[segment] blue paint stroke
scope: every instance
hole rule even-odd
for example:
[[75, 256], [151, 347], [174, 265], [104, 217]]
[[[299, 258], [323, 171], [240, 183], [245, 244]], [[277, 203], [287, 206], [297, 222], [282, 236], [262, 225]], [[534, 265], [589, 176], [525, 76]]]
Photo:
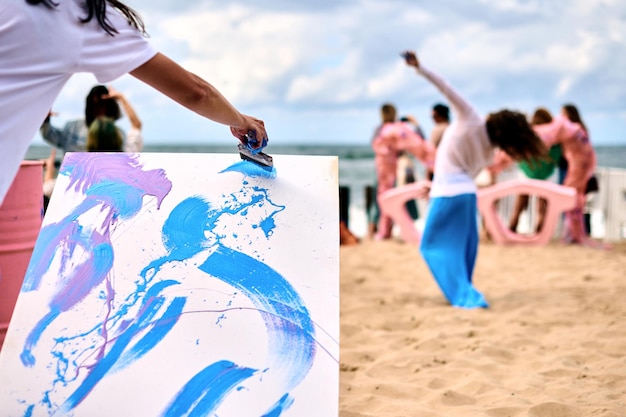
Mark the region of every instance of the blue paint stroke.
[[262, 167], [252, 162], [244, 160], [236, 163], [221, 171], [220, 173], [231, 172], [237, 172], [249, 177], [254, 178], [267, 178], [272, 179], [276, 178], [277, 173], [275, 167]]
[[[226, 237], [214, 231], [221, 216], [242, 216], [253, 229], [258, 228], [262, 230], [267, 239], [271, 236], [276, 226], [274, 217], [286, 207], [272, 202], [267, 189], [261, 187], [249, 186], [245, 181], [242, 189], [238, 192], [223, 197], [222, 207], [217, 207], [203, 197], [197, 196], [186, 198], [173, 209], [164, 223], [162, 230], [162, 241], [167, 251], [166, 255], [153, 261], [141, 272], [141, 276], [148, 280], [157, 273], [165, 263], [169, 262], [186, 260], [206, 249], [218, 244]], [[263, 216], [255, 223], [248, 211], [253, 207], [261, 207], [265, 209]], [[235, 230], [232, 235], [237, 235]]]
[[[171, 303], [166, 308], [160, 319], [150, 322], [154, 319], [154, 315], [147, 316], [142, 320], [136, 319], [138, 328], [142, 330], [146, 329], [150, 329], [136, 344], [122, 355], [114, 370], [117, 371], [133, 363], [141, 358], [160, 342], [169, 332], [179, 320], [179, 317], [186, 302], [186, 297], [175, 297]], [[167, 280], [155, 284], [147, 291], [144, 298], [142, 310], [153, 305], [156, 307], [155, 313], [165, 305], [166, 297], [160, 293], [166, 288], [170, 286], [179, 284], [179, 281]]]
[[[291, 390], [305, 378], [313, 364], [316, 351], [315, 329], [309, 313], [300, 297], [290, 283], [269, 266], [241, 252], [220, 244], [221, 237], [211, 233], [221, 215], [244, 212], [254, 205], [267, 204], [269, 199], [267, 191], [253, 187], [253, 195], [246, 198], [233, 198], [221, 209], [216, 209], [207, 201], [199, 197], [192, 197], [184, 200], [172, 210], [162, 229], [164, 246], [169, 250], [167, 255], [152, 262], [142, 273], [147, 279], [149, 270], [153, 277], [165, 263], [184, 260], [197, 254], [208, 247], [213, 251], [199, 267], [200, 270], [232, 286], [249, 298], [261, 314], [267, 330], [270, 355], [268, 369], [278, 380], [283, 392]], [[285, 207], [276, 206], [276, 210], [259, 223], [266, 225], [264, 232], [268, 238], [275, 223], [272, 218]]]
[[312, 366], [316, 351], [315, 330], [308, 311], [299, 296], [290, 283], [269, 266], [247, 255], [222, 246], [218, 247], [199, 268], [203, 271], [234, 287], [248, 297], [259, 310], [269, 335], [270, 363], [268, 367], [274, 374], [281, 375], [285, 385], [285, 391], [289, 391], [302, 381]]
[[278, 417], [282, 415], [283, 411], [289, 409], [294, 402], [294, 400], [289, 394], [285, 394], [278, 402], [274, 404], [270, 410], [261, 417]]
[[224, 360], [215, 363], [207, 367], [191, 379], [176, 395], [174, 400], [170, 402], [162, 415], [164, 417], [174, 417], [187, 416], [191, 417], [200, 416], [210, 416], [213, 411], [221, 404], [229, 392], [236, 388], [236, 386], [254, 374], [256, 370], [250, 368], [240, 367], [229, 361]]

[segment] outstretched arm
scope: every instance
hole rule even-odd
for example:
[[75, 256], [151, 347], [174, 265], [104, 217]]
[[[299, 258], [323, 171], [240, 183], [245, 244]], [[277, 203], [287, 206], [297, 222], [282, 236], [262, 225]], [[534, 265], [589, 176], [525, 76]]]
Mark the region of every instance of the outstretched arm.
[[44, 121], [40, 128], [40, 133], [45, 142], [52, 146], [60, 148], [64, 150], [68, 141], [68, 135], [63, 131], [55, 127], [51, 124], [50, 119], [51, 115], [53, 115], [52, 111], [50, 111]]
[[405, 125], [404, 128], [406, 129], [401, 136], [403, 138], [401, 147], [410, 153], [424, 164], [427, 168], [434, 168], [435, 150], [433, 144], [425, 140], [422, 136]]
[[444, 80], [436, 74], [425, 68], [421, 64], [413, 51], [407, 51], [402, 54], [407, 65], [413, 67], [423, 76], [435, 86], [447, 99], [456, 112], [458, 117], [462, 117], [467, 114], [473, 113], [473, 107], [459, 94]]
[[[185, 107], [205, 117], [218, 123], [230, 126], [232, 134], [242, 142], [246, 141], [245, 136], [250, 130], [256, 132], [257, 138], [268, 138], [263, 121], [241, 113], [213, 86], [198, 76], [188, 71], [161, 53], [157, 53], [152, 59], [131, 72], [133, 76], [151, 86]], [[256, 147], [261, 147], [261, 140], [258, 140]]]
[[120, 103], [125, 113], [129, 119], [131, 126], [140, 131], [142, 127], [142, 123], [134, 109], [126, 98], [122, 93], [115, 89], [111, 86], [108, 86], [109, 94], [102, 98], [110, 98], [114, 99]]

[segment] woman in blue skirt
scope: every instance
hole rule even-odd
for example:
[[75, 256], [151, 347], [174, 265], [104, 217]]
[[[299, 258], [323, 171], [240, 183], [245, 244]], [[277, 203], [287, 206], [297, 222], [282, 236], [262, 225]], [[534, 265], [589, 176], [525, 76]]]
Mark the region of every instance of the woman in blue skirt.
[[413, 67], [437, 88], [446, 97], [455, 116], [454, 120], [447, 128], [437, 150], [430, 199], [430, 205], [420, 246], [420, 251], [442, 291], [450, 303], [454, 306], [466, 308], [489, 307], [483, 295], [472, 286], [472, 278], [479, 242], [478, 232], [475, 176], [484, 168], [492, 165], [495, 147], [500, 149], [516, 160], [527, 160], [547, 157], [547, 148], [531, 128], [523, 114], [508, 110], [491, 113], [485, 118], [481, 117], [470, 104], [441, 78], [421, 65], [413, 51], [407, 51], [403, 55], [407, 65]]

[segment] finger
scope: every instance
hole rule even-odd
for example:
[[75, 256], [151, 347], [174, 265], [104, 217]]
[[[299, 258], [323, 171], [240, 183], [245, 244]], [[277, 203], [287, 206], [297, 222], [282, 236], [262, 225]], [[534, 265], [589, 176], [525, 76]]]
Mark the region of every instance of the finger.
[[240, 141], [242, 145], [246, 146], [248, 141], [245, 135], [241, 130], [231, 127], [230, 129], [233, 136], [234, 136]]

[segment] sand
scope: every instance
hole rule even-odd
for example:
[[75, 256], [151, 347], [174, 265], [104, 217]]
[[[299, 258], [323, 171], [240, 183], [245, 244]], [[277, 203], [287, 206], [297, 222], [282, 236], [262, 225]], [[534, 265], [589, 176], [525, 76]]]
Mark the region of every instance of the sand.
[[610, 252], [554, 243], [544, 247], [504, 247], [483, 241], [480, 246], [474, 278], [475, 285], [490, 302], [490, 309], [463, 310], [448, 305], [415, 247], [396, 241], [378, 242], [364, 239], [359, 245], [341, 247], [341, 304], [340, 417], [448, 417], [452, 416], [529, 417], [626, 417], [626, 243], [615, 245]]
[[474, 282], [491, 304], [489, 309], [463, 310], [448, 305], [415, 247], [396, 241], [374, 242], [367, 239], [355, 246], [341, 246], [341, 302], [340, 417], [519, 417], [626, 417], [626, 243], [615, 245], [611, 252], [555, 243], [545, 247], [504, 247], [485, 242], [480, 245]]

